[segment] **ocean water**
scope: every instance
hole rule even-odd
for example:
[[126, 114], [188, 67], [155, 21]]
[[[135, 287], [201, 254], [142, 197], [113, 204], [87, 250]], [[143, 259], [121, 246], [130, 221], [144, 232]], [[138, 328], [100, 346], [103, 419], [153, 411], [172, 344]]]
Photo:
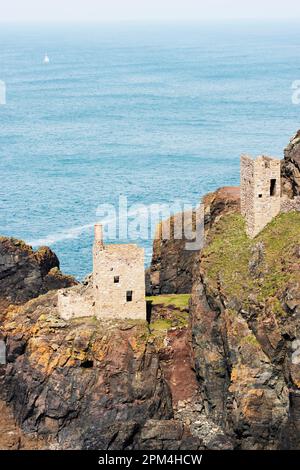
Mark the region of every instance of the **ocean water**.
[[[92, 224], [97, 220], [96, 209], [100, 204], [117, 202], [120, 195], [127, 196], [129, 205], [136, 203], [150, 204], [161, 203], [171, 204], [178, 199], [196, 205], [203, 194], [223, 185], [237, 185], [239, 181], [239, 158], [241, 153], [259, 154], [264, 153], [280, 157], [287, 142], [299, 127], [300, 107], [292, 103], [292, 82], [300, 79], [300, 29], [298, 24], [245, 23], [221, 24], [135, 24], [125, 23], [100, 25], [0, 25], [0, 80], [5, 81], [7, 89], [7, 104], [0, 107], [0, 234], [24, 239], [35, 247], [47, 244], [58, 254], [64, 271], [82, 278], [91, 271]], [[145, 246], [147, 263], [151, 255], [151, 239], [139, 241]], [[46, 51], [52, 61], [47, 66], [42, 63]]]

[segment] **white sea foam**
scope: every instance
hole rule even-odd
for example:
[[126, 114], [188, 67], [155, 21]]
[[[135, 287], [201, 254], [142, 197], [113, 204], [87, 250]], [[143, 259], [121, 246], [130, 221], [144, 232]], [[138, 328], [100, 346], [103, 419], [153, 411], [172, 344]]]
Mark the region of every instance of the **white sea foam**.
[[89, 230], [93, 228], [94, 224], [87, 224], [84, 225], [63, 230], [56, 233], [50, 234], [44, 238], [29, 240], [28, 244], [34, 247], [37, 247], [47, 245], [52, 245], [58, 242], [77, 238], [84, 232]]
[[[75, 239], [81, 236], [85, 232], [92, 229], [94, 227], [94, 223], [89, 223], [91, 224], [86, 224], [81, 226], [73, 227], [59, 231], [55, 233], [50, 234], [43, 238], [28, 240], [27, 242], [30, 246], [37, 247], [47, 245], [52, 245], [61, 241]], [[134, 210], [129, 212], [129, 217], [133, 217], [138, 214], [138, 210]], [[117, 220], [113, 218], [105, 218], [105, 223], [109, 223]], [[126, 220], [127, 215], [125, 214], [124, 216], [120, 216], [119, 219], [120, 222]]]
[[[43, 238], [28, 240], [27, 242], [30, 246], [37, 247], [47, 245], [52, 245], [58, 242], [66, 240], [75, 239], [79, 237], [83, 233], [93, 228], [95, 223], [86, 224], [81, 226], [76, 227], [72, 227], [55, 233], [50, 234]], [[128, 215], [131, 217], [135, 216], [139, 212], [136, 210], [130, 211]], [[112, 218], [105, 218], [105, 223], [109, 223], [115, 221], [116, 223], [116, 219]], [[126, 220], [127, 214], [119, 217], [119, 222]]]
[[[174, 213], [181, 212], [183, 208], [181, 201], [177, 201], [176, 212], [172, 211], [170, 206], [170, 213], [168, 206], [160, 205], [147, 206], [142, 204], [136, 204], [123, 213], [115, 210], [114, 206], [106, 203], [103, 207], [99, 206], [97, 210], [98, 220], [110, 229], [106, 234], [109, 240], [118, 240], [118, 226], [123, 234], [127, 232], [127, 236], [139, 235], [139, 231], [142, 240], [149, 240], [149, 228], [152, 235], [154, 235], [156, 226], [160, 219], [160, 211], [166, 207], [167, 212], [164, 218], [167, 219]], [[94, 223], [89, 223], [81, 226], [73, 227], [50, 234], [43, 238], [28, 240], [27, 243], [33, 247], [37, 247], [45, 245], [53, 245], [61, 241], [75, 239], [79, 237], [85, 232], [89, 231], [94, 227]], [[136, 222], [140, 229], [136, 233], [134, 226], [129, 231], [128, 223], [138, 218]], [[110, 217], [103, 215], [109, 213]], [[149, 226], [150, 222], [154, 226]], [[127, 199], [126, 206], [127, 208]]]

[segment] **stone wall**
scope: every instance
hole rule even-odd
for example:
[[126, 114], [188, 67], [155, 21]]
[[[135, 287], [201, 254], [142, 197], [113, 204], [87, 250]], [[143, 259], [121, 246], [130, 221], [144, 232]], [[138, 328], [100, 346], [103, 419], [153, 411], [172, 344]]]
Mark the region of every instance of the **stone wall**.
[[94, 307], [94, 296], [92, 286], [76, 286], [72, 288], [67, 289], [63, 289], [58, 292], [58, 308], [60, 317], [66, 320], [83, 317], [92, 316], [95, 314]]
[[246, 230], [249, 237], [254, 238], [275, 216], [279, 214], [281, 206], [280, 167], [280, 160], [274, 159], [269, 157], [261, 156], [254, 160], [247, 156], [241, 156], [241, 211], [246, 220]]
[[300, 196], [294, 197], [293, 199], [289, 199], [287, 196], [281, 198], [281, 212], [286, 213], [286, 212], [295, 211], [300, 211]]
[[240, 181], [240, 187], [241, 209], [241, 214], [246, 218], [247, 233], [249, 234], [253, 231], [255, 226], [254, 207], [254, 166], [253, 161], [250, 157], [246, 156], [242, 156], [241, 159], [240, 170], [241, 174]]
[[[100, 318], [126, 318], [146, 320], [145, 284], [144, 263], [144, 250], [136, 245], [107, 245], [103, 246], [96, 241], [94, 245], [94, 256], [93, 283], [95, 307], [95, 315]], [[130, 294], [132, 295], [131, 301]]]
[[118, 319], [137, 319], [146, 320], [147, 317], [145, 295], [144, 250], [136, 245], [132, 244], [115, 245], [105, 245], [103, 241], [103, 232], [101, 224], [96, 224], [94, 228], [95, 232], [93, 251], [93, 274], [85, 284], [76, 287], [59, 291], [57, 300], [60, 317], [66, 320], [79, 317], [94, 316], [100, 319], [105, 318]]

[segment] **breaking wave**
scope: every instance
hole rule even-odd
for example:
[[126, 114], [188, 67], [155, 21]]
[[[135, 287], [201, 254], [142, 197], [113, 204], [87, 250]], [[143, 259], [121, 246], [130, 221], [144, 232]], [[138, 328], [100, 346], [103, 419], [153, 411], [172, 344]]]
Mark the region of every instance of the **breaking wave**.
[[74, 227], [51, 234], [43, 238], [36, 239], [28, 241], [28, 244], [34, 247], [37, 247], [45, 245], [52, 245], [62, 241], [67, 240], [78, 238], [82, 233], [89, 230], [93, 228], [94, 224], [88, 224], [76, 227]]

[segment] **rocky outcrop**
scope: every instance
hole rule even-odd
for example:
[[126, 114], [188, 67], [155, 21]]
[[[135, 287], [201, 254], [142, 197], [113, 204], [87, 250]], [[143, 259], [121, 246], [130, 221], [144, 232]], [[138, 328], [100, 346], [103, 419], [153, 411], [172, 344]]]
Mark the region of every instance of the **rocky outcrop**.
[[207, 246], [195, 263], [195, 276], [191, 308], [195, 359], [202, 397], [207, 413], [222, 429], [227, 431], [235, 443], [235, 447], [243, 449], [265, 449], [300, 448], [299, 408], [300, 372], [298, 356], [300, 331], [300, 272], [299, 255], [300, 213], [290, 213], [279, 216], [254, 240], [249, 240], [245, 234], [243, 219], [237, 214], [232, 214], [220, 219], [210, 232]]
[[296, 134], [291, 140], [289, 144], [286, 148], [284, 152], [284, 160], [282, 160], [282, 166], [281, 170], [282, 180], [282, 193], [290, 198], [292, 198], [296, 196], [300, 196], [300, 129]]
[[[0, 429], [10, 433], [0, 441], [1, 448], [105, 449], [300, 449], [300, 212], [283, 213], [274, 220], [253, 240], [247, 238], [240, 210], [239, 188], [223, 188], [203, 198], [206, 245], [202, 251], [191, 252], [184, 249], [186, 240], [163, 240], [161, 236], [155, 241], [152, 264], [148, 272], [148, 292], [153, 293], [184, 293], [192, 291], [190, 308], [154, 303], [150, 325], [142, 321], [99, 321], [93, 317], [62, 319], [58, 313], [56, 289], [75, 285], [75, 280], [60, 273], [58, 260], [51, 250], [44, 248], [35, 252], [22, 242], [5, 238], [0, 238], [0, 309], [2, 316], [0, 335], [7, 348], [7, 365], [0, 366], [0, 409], [6, 422], [0, 421]], [[286, 151], [283, 167], [283, 192], [297, 200], [298, 194], [298, 133]], [[84, 286], [78, 284], [78, 292], [88, 288], [89, 279]]]
[[[190, 241], [186, 239], [183, 232], [181, 239], [174, 239], [174, 220], [180, 217], [186, 224], [187, 233], [195, 229], [195, 213], [192, 221], [183, 214], [178, 214], [158, 225], [156, 233], [156, 238], [153, 244], [153, 253], [151, 265], [146, 272], [146, 287], [148, 295], [166, 294], [175, 293], [190, 293], [192, 288], [192, 277], [193, 263], [200, 250], [192, 251], [186, 250], [186, 243]], [[219, 218], [228, 213], [240, 211], [240, 193], [238, 187], [223, 187], [214, 192], [207, 195], [203, 198], [204, 210], [204, 220], [205, 230], [208, 231]], [[164, 233], [168, 233], [168, 229], [164, 232], [162, 228], [163, 224], [170, 228], [170, 239], [164, 239]]]
[[38, 251], [33, 251], [31, 247], [27, 245], [23, 242], [12, 238], [0, 237], [0, 318], [6, 307], [12, 304], [21, 304], [50, 290], [71, 286], [76, 284], [74, 277], [63, 275], [59, 270], [59, 261], [56, 255], [48, 247], [41, 247]]
[[153, 242], [153, 252], [151, 265], [146, 272], [146, 289], [148, 295], [153, 295], [175, 293], [188, 293], [191, 291], [192, 279], [192, 267], [195, 251], [190, 251], [186, 250], [186, 245], [187, 241], [182, 230], [178, 237], [174, 239], [174, 223], [180, 219], [182, 225], [184, 220], [185, 226], [190, 230], [195, 229], [195, 214], [192, 215], [192, 221], [190, 215], [184, 219], [185, 214], [180, 213], [158, 224], [156, 232], [156, 236]]
[[[56, 255], [49, 248], [42, 248], [35, 252], [23, 242], [3, 237], [0, 244], [1, 262], [1, 314], [0, 335], [6, 346], [6, 365], [0, 365], [0, 402], [4, 422], [0, 421], [0, 428], [7, 431], [7, 435], [0, 440], [0, 447], [19, 449], [43, 448], [60, 449], [110, 449], [151, 448], [197, 449], [205, 446], [200, 437], [191, 433], [187, 424], [174, 417], [174, 408], [179, 399], [190, 399], [197, 389], [187, 323], [182, 321], [182, 316], [189, 314], [166, 307], [153, 314], [153, 321], [149, 327], [147, 322], [137, 321], [97, 321], [93, 316], [68, 320], [61, 319], [58, 310], [58, 289], [75, 285], [74, 279], [61, 273]], [[177, 387], [180, 370], [190, 382], [189, 387]], [[87, 289], [90, 279], [77, 287]], [[166, 315], [169, 320], [162, 328]]]
[[17, 424], [14, 418], [10, 409], [6, 403], [0, 400], [0, 450], [40, 450], [45, 448], [45, 443], [42, 438], [38, 438], [35, 434], [32, 435], [24, 433]]
[[146, 323], [114, 322], [99, 322], [92, 317], [66, 322], [57, 315], [57, 293], [51, 292], [20, 307], [9, 309], [1, 330], [7, 344], [7, 361], [6, 372], [2, 378], [1, 391], [2, 398], [11, 404], [16, 418], [24, 430], [52, 439], [57, 448], [72, 449], [97, 449], [130, 448], [134, 445], [133, 440], [147, 419], [168, 419], [172, 417], [172, 408], [170, 394], [166, 383], [163, 378], [157, 352], [148, 342], [149, 331]]
[[227, 214], [238, 212], [240, 212], [240, 187], [222, 187], [214, 192], [210, 193], [203, 197], [203, 202], [205, 210], [205, 222], [206, 234], [210, 228], [211, 229], [215, 222], [217, 222], [219, 219]]
[[[0, 446], [10, 448], [93, 449], [263, 449], [300, 448], [299, 408], [300, 372], [300, 300], [299, 257], [300, 213], [282, 214], [254, 240], [249, 240], [245, 234], [243, 219], [235, 209], [214, 218], [207, 233], [207, 242], [204, 250], [195, 257], [192, 299], [190, 308], [154, 303], [150, 325], [142, 321], [100, 321], [92, 317], [64, 320], [58, 315], [57, 302], [58, 296], [55, 290], [21, 304], [7, 306], [1, 325], [1, 334], [7, 349], [7, 366], [0, 366], [0, 399], [10, 406], [12, 433], [10, 442], [0, 441]], [[21, 263], [17, 269], [24, 269]]]
[[[22, 448], [79, 449], [177, 449], [232, 448], [232, 441], [203, 414], [194, 367], [194, 361], [188, 317], [188, 311], [161, 305], [154, 306], [151, 324], [141, 321], [100, 321], [92, 317], [63, 320], [59, 315], [57, 304], [58, 292], [52, 291], [19, 306], [10, 306], [3, 318], [1, 332], [7, 351], [7, 365], [0, 366], [0, 399], [8, 405], [18, 425], [14, 424], [15, 438], [9, 443], [0, 439], [0, 446]], [[193, 414], [196, 424], [189, 419], [193, 403]]]

